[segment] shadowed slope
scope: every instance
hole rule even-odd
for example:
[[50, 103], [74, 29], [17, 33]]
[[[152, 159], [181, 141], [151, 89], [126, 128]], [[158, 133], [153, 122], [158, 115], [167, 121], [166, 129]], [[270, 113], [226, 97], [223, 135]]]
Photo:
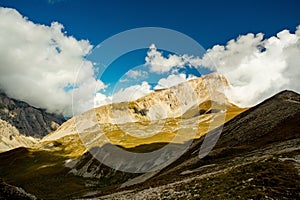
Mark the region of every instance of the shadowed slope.
[[[125, 187], [125, 191], [102, 197], [104, 198], [127, 199], [134, 198], [155, 199], [159, 198], [176, 199], [181, 198], [200, 199], [250, 199], [272, 198], [279, 199], [300, 199], [300, 181], [300, 99], [300, 95], [290, 91], [283, 91], [258, 105], [242, 113], [225, 124], [223, 130], [222, 134], [214, 149], [204, 159], [199, 159], [199, 150], [204, 138], [194, 141], [187, 152], [176, 161], [146, 181], [142, 184]], [[214, 137], [215, 130], [208, 134]]]

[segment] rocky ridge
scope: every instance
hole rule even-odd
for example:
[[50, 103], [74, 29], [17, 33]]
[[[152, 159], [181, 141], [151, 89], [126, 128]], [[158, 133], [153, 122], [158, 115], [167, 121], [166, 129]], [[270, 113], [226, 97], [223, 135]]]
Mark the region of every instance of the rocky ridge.
[[43, 109], [33, 107], [26, 103], [9, 97], [5, 93], [0, 92], [0, 118], [16, 128], [20, 134], [27, 136], [31, 136], [37, 138], [41, 138], [53, 131], [57, 129], [65, 120], [62, 115], [55, 114], [51, 114], [47, 112]]
[[4, 151], [22, 146], [26, 146], [29, 147], [36, 143], [40, 139], [51, 132], [56, 130], [65, 120], [62, 115], [55, 114], [51, 114], [47, 112], [43, 109], [36, 108], [22, 101], [17, 100], [9, 97], [4, 93], [0, 91], [0, 151]]

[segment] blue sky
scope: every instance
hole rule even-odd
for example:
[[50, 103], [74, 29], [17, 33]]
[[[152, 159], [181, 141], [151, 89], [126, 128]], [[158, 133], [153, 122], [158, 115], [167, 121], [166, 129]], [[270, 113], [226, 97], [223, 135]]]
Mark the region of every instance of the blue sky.
[[79, 39], [88, 39], [94, 46], [107, 38], [118, 33], [129, 29], [141, 27], [162, 27], [176, 30], [188, 35], [196, 40], [205, 48], [210, 48], [216, 44], [224, 44], [230, 39], [235, 38], [240, 34], [264, 32], [267, 36], [273, 35], [283, 29], [295, 29], [300, 20], [299, 8], [300, 6], [300, 1], [296, 0], [275, 1], [269, 0], [258, 0], [246, 1], [228, 0], [224, 1], [220, 0], [198, 1], [200, 0], [172, 1], [165, 1], [155, 0], [149, 1], [127, 0], [112, 0], [108, 1], [96, 0], [53, 0], [53, 4], [46, 0], [28, 0], [24, 1], [16, 0], [1, 0], [0, 5], [15, 8], [23, 15], [28, 17], [33, 22], [49, 25], [53, 21], [57, 21], [63, 24], [68, 33]]
[[[63, 25], [67, 36], [74, 36], [79, 44], [79, 40], [88, 40], [81, 52], [76, 54], [76, 58], [86, 56], [85, 49], [89, 49], [89, 44], [94, 46], [119, 33], [128, 30], [143, 27], [161, 27], [177, 31], [186, 35], [198, 42], [204, 48], [202, 54], [193, 56], [202, 56], [206, 49], [215, 48], [210, 54], [220, 66], [219, 68], [233, 84], [240, 86], [250, 70], [256, 75], [264, 71], [261, 67], [254, 71], [251, 64], [254, 60], [247, 60], [248, 56], [258, 59], [256, 47], [271, 44], [274, 39], [271, 38], [287, 28], [291, 33], [281, 33], [281, 37], [276, 38], [282, 42], [286, 42], [290, 48], [298, 48], [298, 43], [292, 39], [299, 36], [295, 33], [296, 28], [300, 23], [300, 16], [299, 12], [300, 2], [296, 0], [276, 1], [266, 0], [238, 1], [234, 0], [220, 1], [213, 0], [207, 1], [163, 1], [113, 0], [109, 1], [91, 0], [0, 0], [0, 7], [7, 7], [16, 9], [21, 15], [26, 17], [35, 24], [42, 24], [50, 27], [47, 34], [60, 25], [51, 27], [51, 22], [56, 21]], [[213, 67], [205, 59], [200, 62], [206, 66], [199, 72], [199, 68], [187, 66], [183, 68], [169, 68], [167, 63], [167, 71], [159, 71], [150, 60], [148, 64], [151, 68], [144, 68], [145, 61], [151, 42], [142, 49], [125, 54], [113, 62], [101, 77], [104, 84], [101, 91], [105, 98], [109, 97], [113, 91], [124, 90], [120, 94], [124, 96], [128, 93], [124, 88], [137, 84], [143, 85], [142, 90], [148, 92], [156, 87], [161, 88], [164, 83], [167, 87], [169, 82], [176, 82], [193, 78], [190, 74], [197, 76], [201, 74], [210, 72]], [[0, 77], [0, 86], [14, 97], [28, 101], [38, 107], [48, 106], [49, 102], [39, 102], [34, 94], [23, 94], [21, 90], [19, 95], [16, 88], [11, 88], [6, 79]], [[171, 59], [162, 61], [160, 55], [166, 58], [171, 52], [162, 51], [159, 44], [155, 44], [157, 48], [151, 53], [157, 57], [153, 61], [165, 63], [185, 58], [181, 56], [185, 53], [194, 55], [184, 51]], [[62, 84], [68, 91], [73, 89], [70, 85], [70, 78], [61, 75], [61, 85], [53, 85], [56, 80], [44, 79], [46, 87], [48, 81], [54, 89], [49, 91], [57, 91]], [[265, 97], [270, 94], [265, 91], [277, 91], [284, 88], [284, 82], [282, 77], [282, 85], [274, 89], [267, 88], [272, 84], [266, 84], [264, 91], [258, 92], [258, 87], [252, 85], [258, 96]], [[15, 35], [19, 37], [17, 25], [8, 22], [2, 26], [8, 29], [6, 35]], [[10, 48], [19, 48], [15, 41], [23, 41], [22, 38], [11, 38], [1, 46], [12, 44]], [[285, 54], [276, 56], [285, 62], [298, 63]], [[17, 69], [24, 60], [18, 60], [7, 64]], [[239, 69], [244, 66], [248, 66], [249, 70], [235, 70], [241, 74], [229, 73], [232, 67]], [[32, 44], [32, 49], [36, 50], [40, 48], [35, 36], [28, 36], [38, 44]], [[97, 76], [97, 69], [92, 73], [87, 66], [85, 76]], [[267, 50], [268, 55], [273, 55], [273, 50], [282, 46], [272, 47], [272, 44]], [[276, 60], [269, 57], [264, 60], [255, 61], [260, 66], [265, 65], [265, 60]], [[72, 57], [74, 52], [70, 49], [71, 53], [64, 55], [63, 62]], [[44, 73], [47, 78], [52, 77], [54, 72], [45, 67], [44, 71], [48, 70], [50, 74]], [[39, 69], [41, 64], [36, 60], [36, 68], [32, 68], [33, 74]], [[3, 11], [2, 15], [9, 18], [19, 18]], [[63, 48], [66, 38], [61, 38], [61, 44], [56, 44]], [[291, 72], [290, 80], [297, 80], [297, 76]], [[55, 54], [54, 64], [60, 56], [60, 51]], [[278, 67], [274, 73], [282, 74], [282, 68]], [[34, 84], [35, 77], [31, 74], [28, 79]], [[32, 61], [31, 55], [27, 54], [26, 61]], [[67, 63], [69, 68], [64, 70], [70, 72], [72, 63]], [[15, 55], [6, 55], [5, 59], [9, 61], [10, 56], [15, 57]], [[69, 102], [67, 97], [61, 109]], [[298, 82], [291, 81], [293, 86], [299, 85]], [[231, 39], [236, 39], [232, 44], [227, 44]], [[38, 30], [37, 35], [43, 34], [43, 30]], [[186, 73], [186, 78], [178, 75], [182, 73]], [[277, 75], [272, 74], [269, 83]], [[257, 98], [252, 101], [256, 103], [262, 99]], [[51, 68], [51, 63], [42, 63]], [[240, 35], [246, 35], [240, 39], [237, 39]], [[288, 69], [294, 69], [294, 67], [287, 66]], [[245, 105], [253, 105], [253, 103], [245, 103]], [[52, 104], [54, 108], [61, 106]], [[288, 43], [291, 39], [295, 43]], [[140, 88], [133, 88], [130, 90], [137, 90]], [[255, 80], [251, 77], [246, 80]], [[262, 32], [264, 36], [257, 34]], [[87, 59], [93, 59], [87, 55]], [[283, 60], [287, 57], [291, 60]], [[17, 77], [13, 73], [11, 77]], [[177, 77], [171, 76], [177, 73]], [[148, 84], [142, 84], [145, 80]], [[60, 98], [64, 98], [64, 92]], [[220, 47], [214, 45], [225, 45]], [[276, 66], [275, 61], [272, 65]], [[131, 69], [130, 73], [125, 75]], [[169, 80], [160, 80], [164, 78]], [[28, 62], [28, 66], [32, 64]]]

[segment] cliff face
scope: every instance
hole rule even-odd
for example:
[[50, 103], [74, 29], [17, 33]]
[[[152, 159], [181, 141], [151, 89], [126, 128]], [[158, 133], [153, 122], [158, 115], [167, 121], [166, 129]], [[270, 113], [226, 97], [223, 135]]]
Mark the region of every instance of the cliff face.
[[17, 129], [20, 134], [27, 136], [31, 136], [37, 138], [41, 138], [51, 132], [55, 130], [65, 121], [62, 115], [51, 114], [46, 112], [45, 110], [33, 107], [26, 103], [25, 102], [10, 98], [5, 94], [0, 92], [0, 119], [1, 119]]

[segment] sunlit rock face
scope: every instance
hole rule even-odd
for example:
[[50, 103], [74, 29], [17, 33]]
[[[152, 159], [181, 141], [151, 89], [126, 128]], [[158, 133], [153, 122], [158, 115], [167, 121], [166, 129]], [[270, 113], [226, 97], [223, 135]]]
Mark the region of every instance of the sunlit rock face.
[[210, 130], [222, 124], [241, 112], [245, 110], [230, 103], [224, 92], [228, 89], [229, 85], [225, 77], [217, 74], [210, 74], [191, 80], [169, 88], [155, 91], [135, 101], [109, 104], [88, 111], [72, 118], [66, 122], [53, 133], [43, 138], [43, 141], [48, 141], [55, 140], [68, 135], [79, 135], [85, 146], [89, 149], [96, 146], [98, 147], [108, 143], [119, 145], [131, 148], [143, 144], [148, 144], [158, 142], [166, 142], [181, 143], [194, 138], [198, 138]]

